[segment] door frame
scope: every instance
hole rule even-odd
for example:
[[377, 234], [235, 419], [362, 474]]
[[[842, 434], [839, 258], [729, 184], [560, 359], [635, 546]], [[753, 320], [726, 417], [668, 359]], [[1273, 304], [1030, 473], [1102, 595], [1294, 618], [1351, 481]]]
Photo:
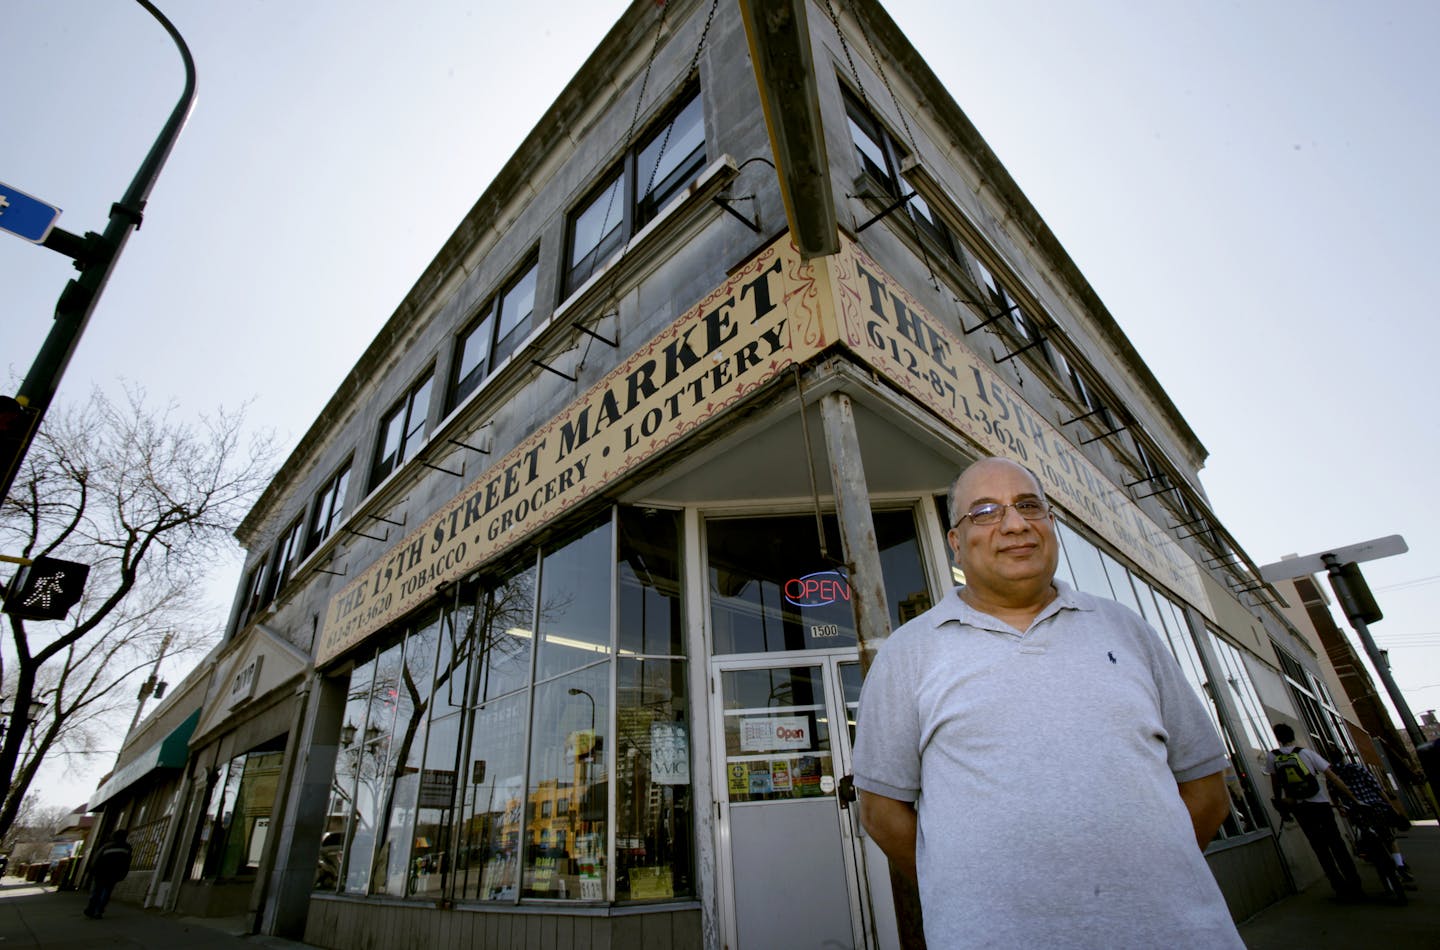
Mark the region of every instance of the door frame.
[[[735, 949], [739, 939], [731, 833], [731, 817], [726, 770], [725, 717], [720, 680], [725, 672], [807, 666], [819, 669], [826, 698], [825, 709], [830, 738], [831, 777], [838, 786], [841, 777], [851, 774], [851, 752], [843, 685], [838, 667], [845, 662], [859, 664], [858, 648], [728, 655], [710, 658], [708, 676], [710, 680], [709, 727], [711, 739], [710, 758], [716, 810], [716, 863], [722, 944]], [[834, 802], [842, 852], [853, 939], [857, 948], [870, 948], [877, 945], [856, 807], [842, 807], [838, 787], [829, 794]]]

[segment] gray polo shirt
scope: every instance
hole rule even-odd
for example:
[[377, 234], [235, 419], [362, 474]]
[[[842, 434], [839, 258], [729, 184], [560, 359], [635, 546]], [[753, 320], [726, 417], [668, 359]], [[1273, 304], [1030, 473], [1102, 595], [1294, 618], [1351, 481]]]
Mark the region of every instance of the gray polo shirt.
[[964, 603], [955, 590], [929, 611], [896, 630], [881, 647], [862, 688], [854, 762], [855, 785], [872, 793], [916, 803], [919, 820], [917, 859], [926, 935], [931, 947], [1243, 947], [1216, 882], [1199, 848], [1175, 783], [1210, 775], [1227, 767], [1222, 745], [1201, 702], [1160, 637], [1130, 609], [1055, 582], [1060, 593], [1023, 634]]

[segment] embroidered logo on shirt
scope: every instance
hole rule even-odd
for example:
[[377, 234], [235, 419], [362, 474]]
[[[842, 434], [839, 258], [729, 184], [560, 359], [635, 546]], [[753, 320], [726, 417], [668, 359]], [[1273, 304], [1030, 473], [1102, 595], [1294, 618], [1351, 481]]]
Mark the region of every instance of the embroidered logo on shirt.
[[1117, 664], [1118, 662], [1113, 652], [1107, 651], [1107, 656], [1112, 664]]

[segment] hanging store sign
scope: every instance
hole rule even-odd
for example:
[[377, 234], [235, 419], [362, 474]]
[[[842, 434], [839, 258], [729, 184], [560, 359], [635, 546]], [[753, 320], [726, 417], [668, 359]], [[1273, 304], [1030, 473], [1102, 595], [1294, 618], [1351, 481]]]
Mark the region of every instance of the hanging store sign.
[[1038, 476], [1048, 497], [1090, 526], [1154, 577], [1214, 619], [1214, 614], [1193, 560], [1122, 491], [939, 320], [843, 235], [841, 253], [827, 259], [841, 343], [987, 452], [1022, 462]]
[[697, 430], [794, 364], [808, 359], [835, 340], [823, 321], [814, 266], [801, 261], [787, 233], [732, 273], [731, 277], [489, 469], [343, 589], [329, 603], [316, 661], [322, 665], [433, 596], [436, 587], [461, 577], [599, 491], [630, 470]]

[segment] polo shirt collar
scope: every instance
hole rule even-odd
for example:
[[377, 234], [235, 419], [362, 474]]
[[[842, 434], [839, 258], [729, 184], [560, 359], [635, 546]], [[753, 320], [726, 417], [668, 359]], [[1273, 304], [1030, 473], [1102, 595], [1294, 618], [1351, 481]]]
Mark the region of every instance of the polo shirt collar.
[[[996, 618], [973, 607], [960, 596], [961, 587], [956, 586], [942, 601], [944, 614], [937, 625], [954, 622], [992, 631], [1014, 633], [1013, 628]], [[1052, 581], [1058, 595], [1039, 613], [1031, 624], [1032, 628], [1063, 610], [1089, 611], [1094, 609], [1093, 605], [1081, 597], [1073, 587], [1064, 581], [1057, 578]]]

